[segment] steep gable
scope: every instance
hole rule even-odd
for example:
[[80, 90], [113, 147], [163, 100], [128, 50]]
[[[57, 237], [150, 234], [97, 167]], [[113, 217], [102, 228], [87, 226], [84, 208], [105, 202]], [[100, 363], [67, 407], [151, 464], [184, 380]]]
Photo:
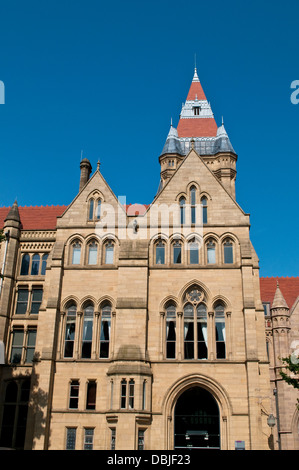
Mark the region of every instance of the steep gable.
[[[154, 210], [155, 205], [170, 204], [179, 203], [179, 197], [183, 195], [186, 199], [187, 205], [189, 202], [189, 196], [188, 192], [193, 181], [199, 188], [201, 193], [207, 196], [209, 209], [209, 216], [208, 225], [236, 225], [249, 225], [249, 215], [245, 213], [230, 194], [226, 190], [222, 184], [205, 163], [193, 148], [180, 165], [153, 202], [149, 210]], [[199, 203], [199, 197], [196, 202]]]
[[66, 210], [57, 221], [57, 227], [86, 227], [88, 220], [89, 202], [92, 197], [94, 200], [101, 199], [102, 207], [102, 214], [105, 209], [111, 215], [113, 211], [117, 215], [119, 210], [120, 212], [125, 215], [126, 207], [120, 203], [99, 170], [97, 170], [84, 186]]

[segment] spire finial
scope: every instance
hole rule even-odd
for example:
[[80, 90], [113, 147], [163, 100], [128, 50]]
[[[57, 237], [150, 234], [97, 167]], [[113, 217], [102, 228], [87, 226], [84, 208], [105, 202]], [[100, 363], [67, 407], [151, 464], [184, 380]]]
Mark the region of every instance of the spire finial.
[[173, 127], [172, 118], [171, 116], [171, 127]]
[[222, 125], [224, 125], [224, 120], [222, 115]]

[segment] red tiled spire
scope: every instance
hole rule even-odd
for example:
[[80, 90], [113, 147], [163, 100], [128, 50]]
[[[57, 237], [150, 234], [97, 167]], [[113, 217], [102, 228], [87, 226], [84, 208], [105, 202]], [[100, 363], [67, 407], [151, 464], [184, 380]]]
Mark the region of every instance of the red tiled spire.
[[[216, 137], [218, 128], [216, 123], [209, 103], [208, 102], [198, 77], [196, 67], [195, 69], [194, 76], [188, 93], [186, 102], [183, 106], [179, 122], [177, 127], [178, 137], [185, 137], [193, 138], [199, 137]], [[199, 113], [195, 114], [194, 108], [199, 107]]]

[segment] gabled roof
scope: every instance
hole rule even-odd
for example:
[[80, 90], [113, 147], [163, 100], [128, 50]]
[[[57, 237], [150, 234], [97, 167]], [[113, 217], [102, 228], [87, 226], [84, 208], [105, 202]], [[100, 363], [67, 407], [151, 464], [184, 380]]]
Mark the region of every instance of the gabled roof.
[[277, 287], [277, 282], [278, 282], [280, 290], [290, 310], [291, 309], [299, 295], [299, 277], [261, 277], [260, 280], [260, 284], [261, 296], [262, 302], [269, 302], [271, 308], [274, 299]]

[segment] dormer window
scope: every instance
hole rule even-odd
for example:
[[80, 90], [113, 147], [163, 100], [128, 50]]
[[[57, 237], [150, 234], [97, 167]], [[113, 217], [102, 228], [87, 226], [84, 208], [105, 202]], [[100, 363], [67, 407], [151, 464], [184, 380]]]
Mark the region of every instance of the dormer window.
[[200, 106], [194, 106], [193, 109], [194, 115], [199, 115], [200, 113], [200, 108], [201, 110]]

